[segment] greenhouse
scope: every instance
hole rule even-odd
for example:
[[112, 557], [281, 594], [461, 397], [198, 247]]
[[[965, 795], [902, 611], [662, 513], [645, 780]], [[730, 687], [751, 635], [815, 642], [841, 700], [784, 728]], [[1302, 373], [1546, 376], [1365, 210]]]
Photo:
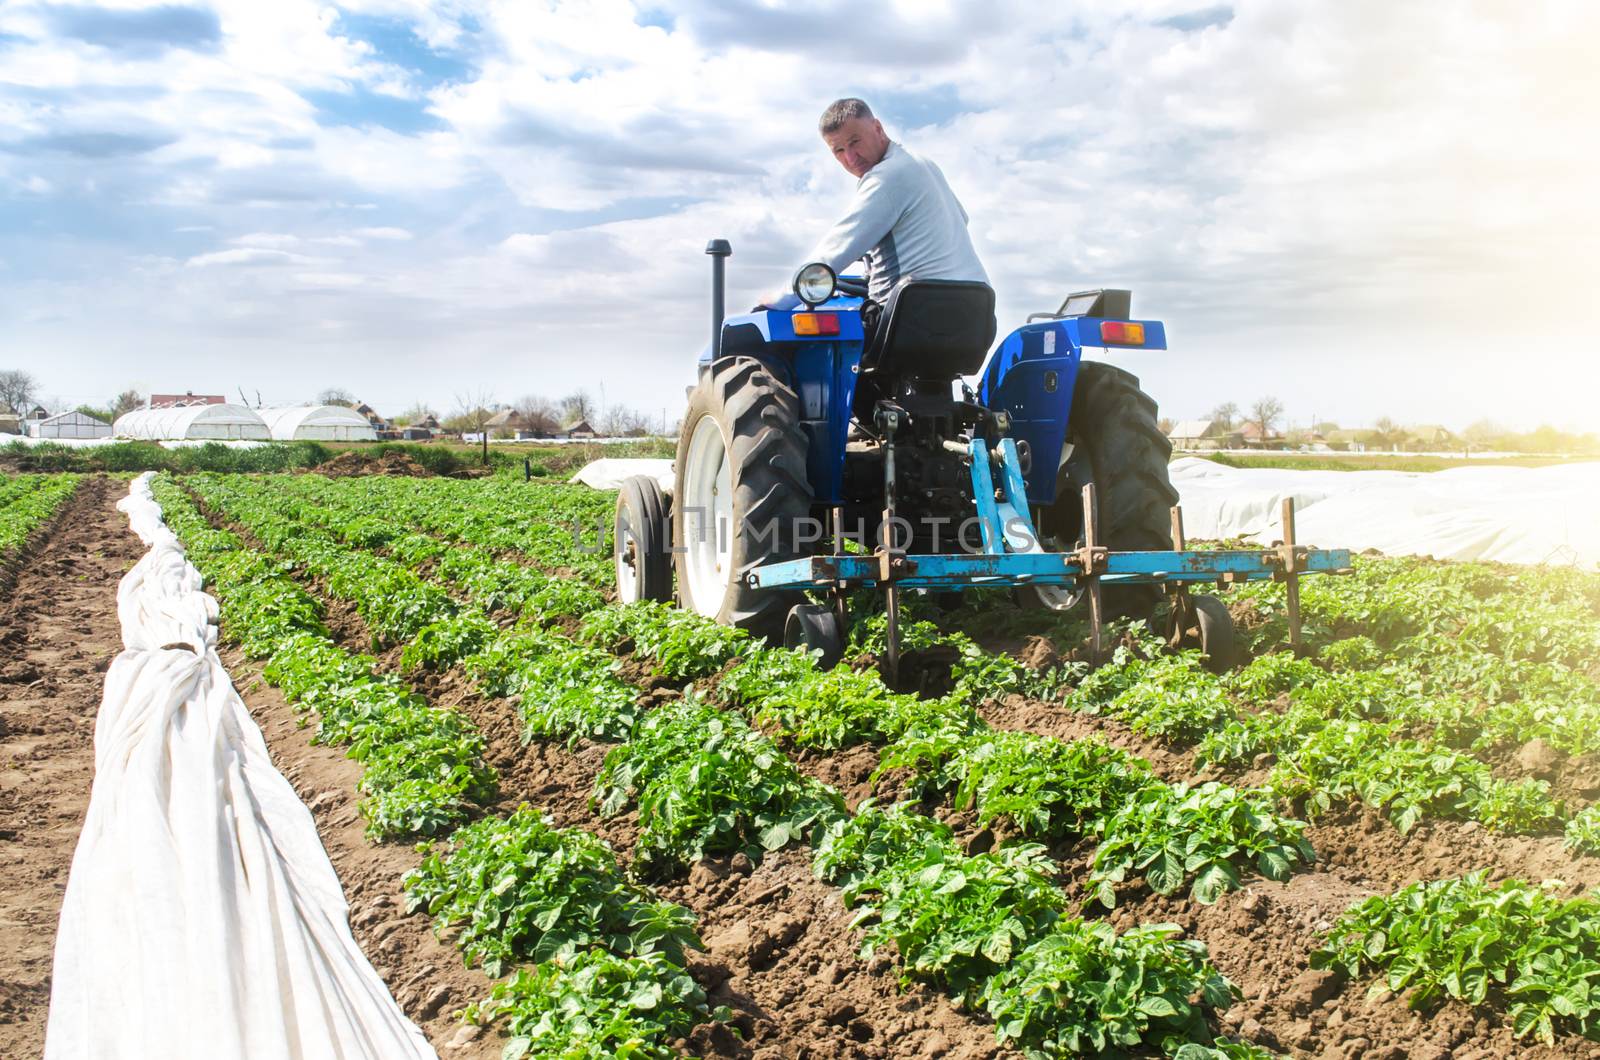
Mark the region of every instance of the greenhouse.
[[347, 406], [329, 405], [315, 405], [261, 409], [255, 410], [268, 427], [272, 438], [276, 440], [359, 441], [376, 441], [376, 431], [367, 418]]
[[27, 430], [31, 437], [42, 439], [90, 439], [111, 437], [112, 426], [99, 418], [77, 411], [70, 411], [36, 421], [27, 421]]
[[115, 422], [114, 431], [118, 437], [141, 440], [226, 440], [231, 439], [268, 440], [272, 437], [267, 425], [256, 412], [244, 406], [229, 404], [197, 404], [177, 407], [140, 409], [125, 414]]

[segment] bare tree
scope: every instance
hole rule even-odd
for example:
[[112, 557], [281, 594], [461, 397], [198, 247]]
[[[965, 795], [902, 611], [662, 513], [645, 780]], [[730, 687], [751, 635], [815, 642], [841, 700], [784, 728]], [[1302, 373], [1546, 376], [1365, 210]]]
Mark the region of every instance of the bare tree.
[[1284, 411], [1284, 405], [1277, 397], [1268, 396], [1257, 399], [1251, 406], [1250, 418], [1247, 422], [1257, 427], [1260, 441], [1265, 442]]
[[474, 392], [463, 392], [455, 394], [456, 410], [451, 422], [461, 425], [455, 429], [480, 434], [482, 447], [481, 462], [488, 465], [488, 422], [495, 412], [496, 401], [492, 393], [484, 388]]
[[536, 395], [524, 395], [513, 403], [513, 409], [525, 430], [546, 435], [553, 434], [562, 427], [560, 411], [554, 402], [544, 397]]
[[560, 403], [560, 412], [568, 425], [580, 420], [590, 420], [595, 414], [595, 408], [592, 397], [585, 390], [578, 390], [562, 399]]
[[127, 389], [117, 395], [112, 404], [110, 410], [114, 420], [125, 414], [141, 407], [145, 404], [146, 399], [133, 389]]
[[609, 437], [622, 437], [648, 434], [650, 425], [648, 415], [618, 404], [609, 407], [602, 418], [602, 422], [595, 425], [601, 435]]
[[1207, 418], [1219, 425], [1223, 430], [1231, 430], [1236, 424], [1239, 414], [1238, 406], [1232, 401], [1221, 403], [1208, 413]]
[[339, 387], [329, 387], [318, 393], [316, 400], [316, 404], [331, 405], [339, 405], [354, 407], [357, 403], [356, 398], [346, 389]]
[[0, 370], [0, 407], [7, 407], [19, 416], [24, 416], [37, 401], [39, 392], [38, 382], [30, 373], [20, 370]]

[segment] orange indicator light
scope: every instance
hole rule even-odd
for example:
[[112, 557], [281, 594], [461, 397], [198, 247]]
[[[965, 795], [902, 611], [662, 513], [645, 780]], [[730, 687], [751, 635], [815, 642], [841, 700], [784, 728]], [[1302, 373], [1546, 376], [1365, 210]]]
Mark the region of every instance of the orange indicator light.
[[837, 313], [797, 313], [792, 316], [793, 331], [797, 335], [815, 336], [820, 335], [840, 335], [840, 325]]
[[1144, 327], [1141, 323], [1113, 321], [1103, 321], [1100, 326], [1102, 341], [1124, 345], [1143, 345], [1145, 340]]

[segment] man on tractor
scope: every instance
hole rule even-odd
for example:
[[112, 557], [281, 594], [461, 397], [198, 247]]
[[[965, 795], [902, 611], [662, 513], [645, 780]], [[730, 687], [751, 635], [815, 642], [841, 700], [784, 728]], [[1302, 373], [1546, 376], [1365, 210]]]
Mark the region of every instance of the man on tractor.
[[[936, 164], [891, 141], [865, 101], [846, 97], [831, 104], [818, 121], [820, 134], [838, 162], [859, 181], [849, 208], [805, 260], [825, 263], [837, 273], [864, 256], [869, 266], [868, 301], [862, 308], [863, 323], [869, 336], [875, 331], [881, 309], [894, 287], [904, 279], [988, 282], [987, 274], [976, 253], [967, 229], [968, 216]], [[790, 291], [763, 303], [770, 309], [793, 309], [800, 299]]]

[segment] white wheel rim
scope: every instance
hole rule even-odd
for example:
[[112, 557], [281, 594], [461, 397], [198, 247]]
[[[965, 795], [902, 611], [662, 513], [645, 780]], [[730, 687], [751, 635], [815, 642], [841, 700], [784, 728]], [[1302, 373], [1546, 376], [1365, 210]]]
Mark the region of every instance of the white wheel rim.
[[614, 533], [616, 553], [615, 559], [617, 592], [620, 602], [626, 604], [636, 602], [641, 597], [642, 566], [643, 558], [640, 552], [638, 537], [634, 527], [630, 508], [625, 504], [618, 507]]
[[683, 473], [682, 496], [676, 503], [683, 504], [683, 547], [687, 602], [691, 610], [714, 619], [720, 611], [733, 575], [732, 549], [733, 493], [727, 444], [714, 417], [701, 416], [691, 435]]

